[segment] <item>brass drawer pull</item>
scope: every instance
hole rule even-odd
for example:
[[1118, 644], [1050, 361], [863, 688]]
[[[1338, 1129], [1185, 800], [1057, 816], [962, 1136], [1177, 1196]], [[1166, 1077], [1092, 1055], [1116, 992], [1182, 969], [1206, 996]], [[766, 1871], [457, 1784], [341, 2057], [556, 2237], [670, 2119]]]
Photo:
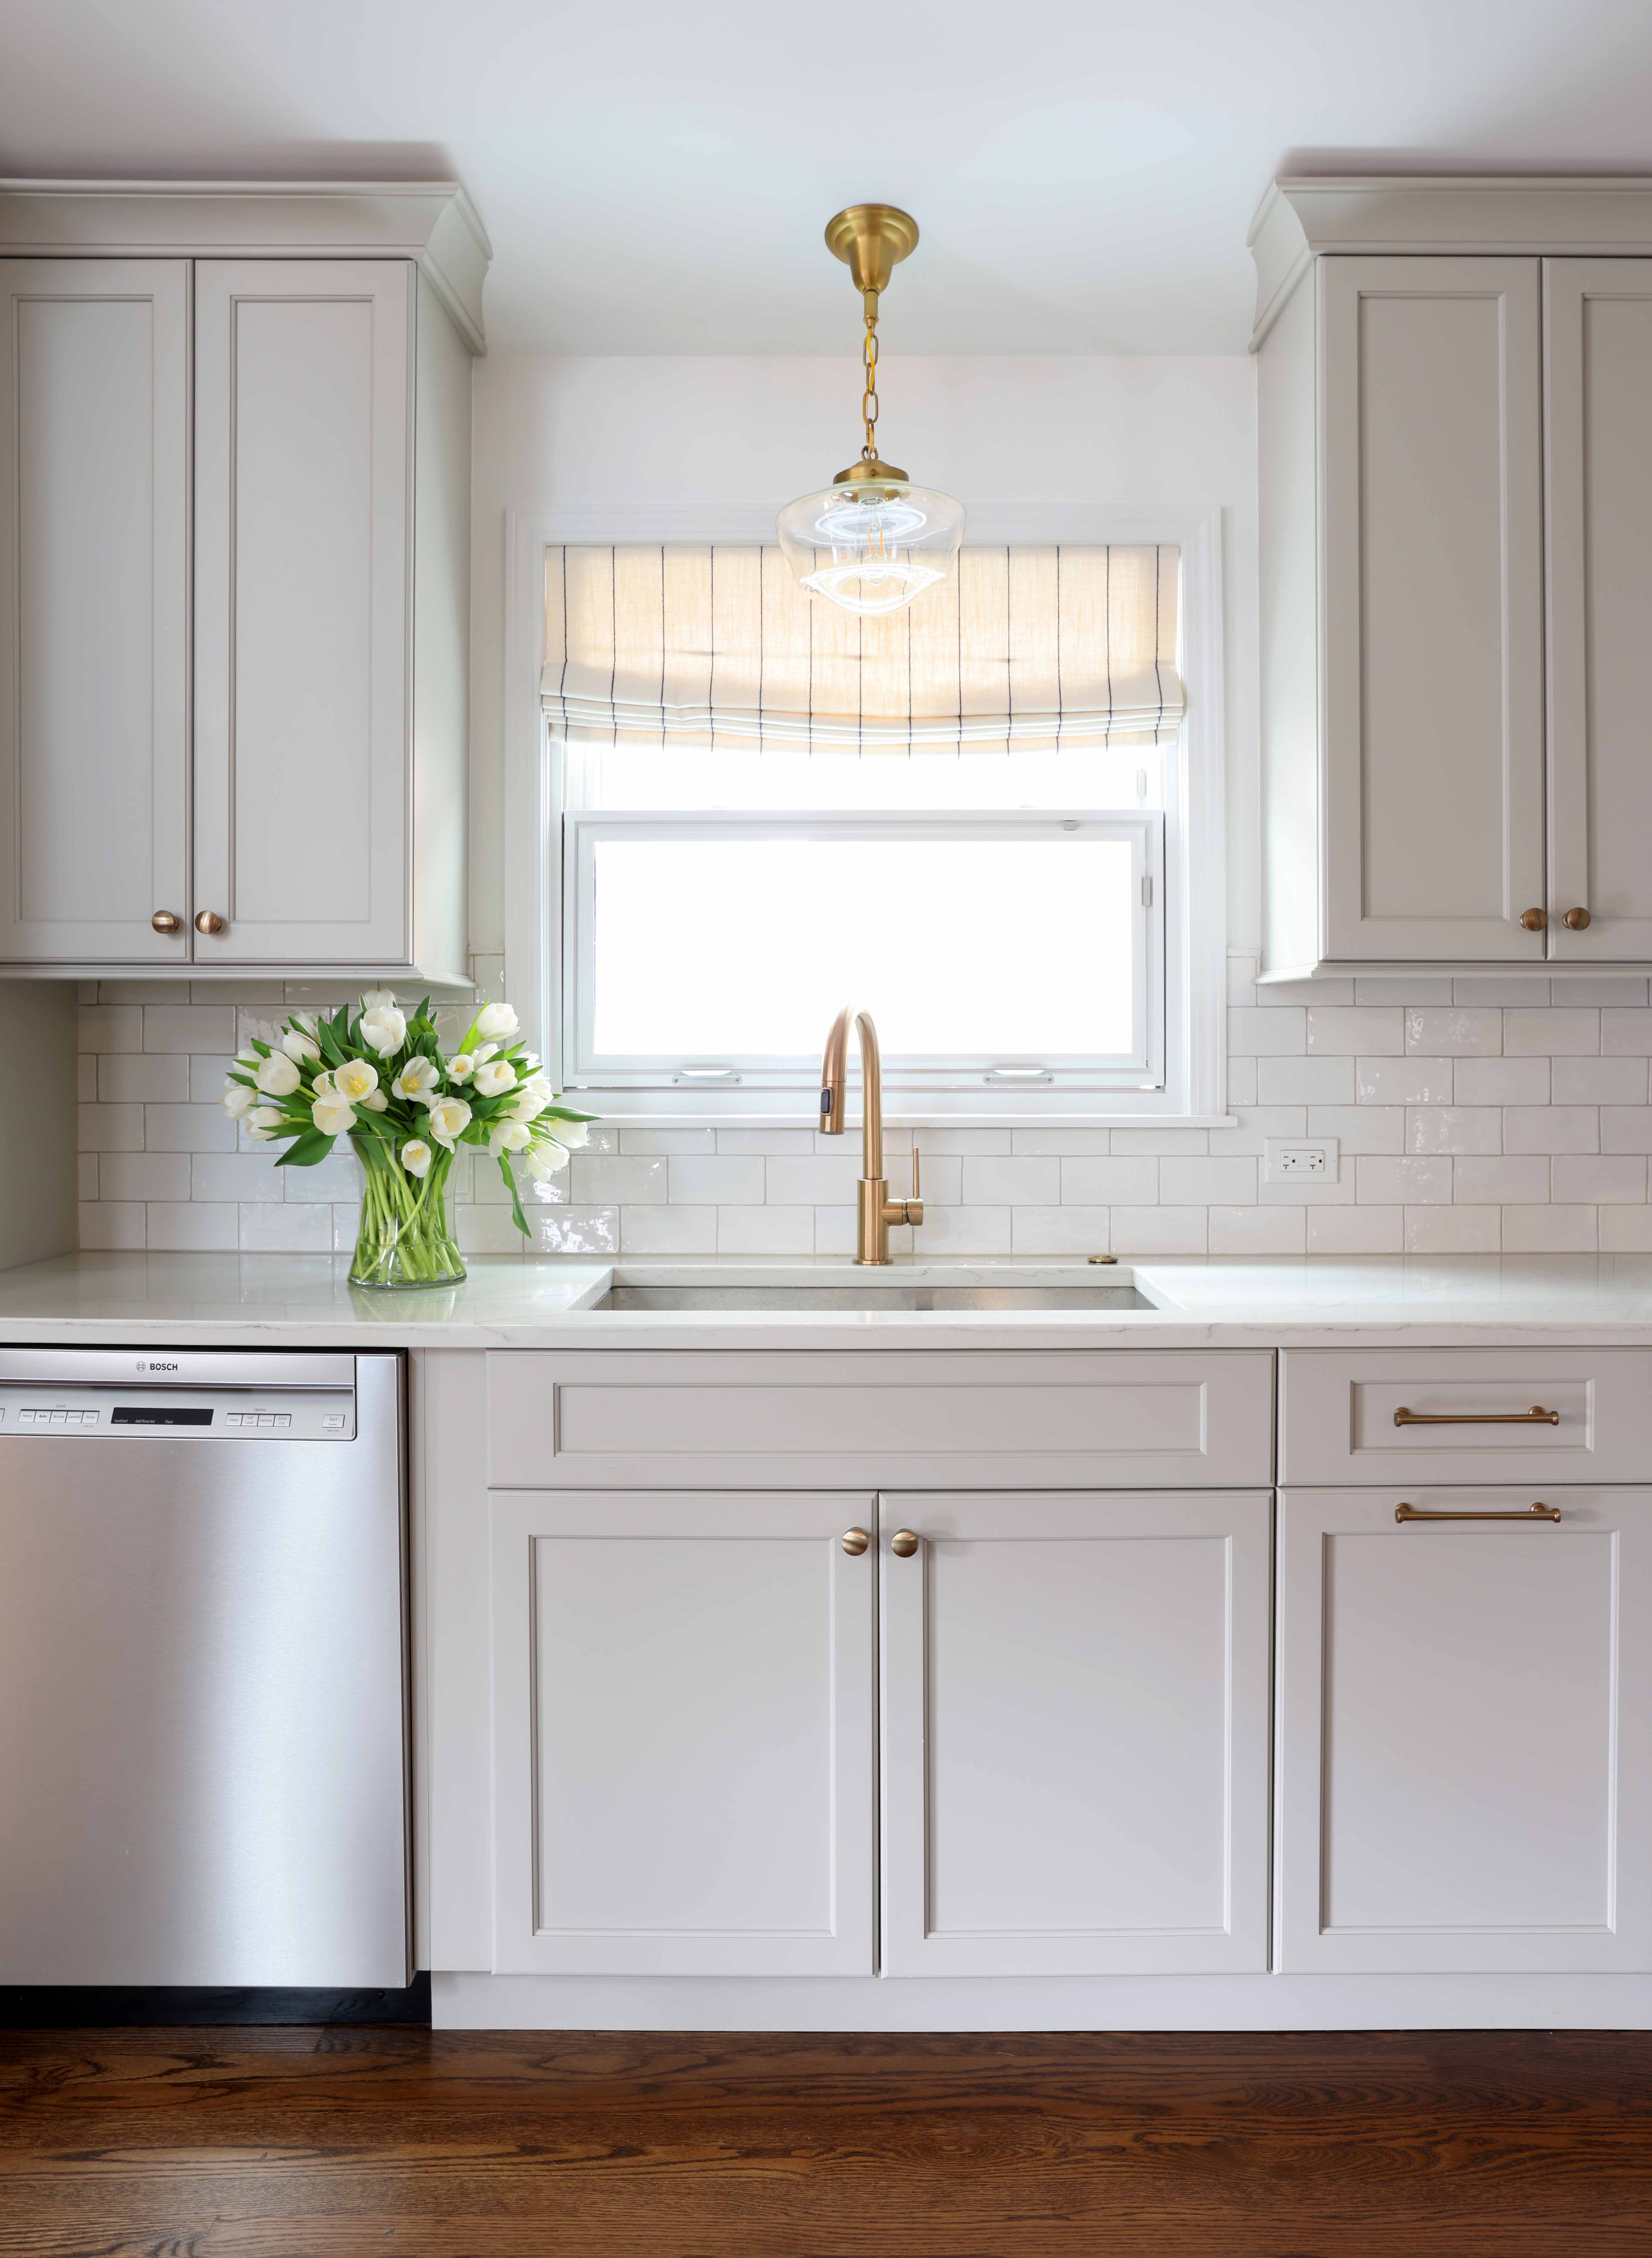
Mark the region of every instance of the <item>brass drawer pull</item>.
[[1535, 1405], [1526, 1411], [1499, 1414], [1418, 1414], [1403, 1406], [1395, 1409], [1392, 1421], [1396, 1427], [1437, 1424], [1543, 1424], [1556, 1427], [1560, 1422], [1560, 1412]]
[[858, 1527], [852, 1527], [842, 1534], [840, 1541], [843, 1551], [849, 1556], [857, 1558], [865, 1554], [869, 1548], [870, 1539], [866, 1530]]
[[1563, 1519], [1561, 1509], [1539, 1502], [1522, 1510], [1424, 1510], [1402, 1502], [1394, 1509], [1397, 1523], [1453, 1522], [1484, 1522], [1488, 1521], [1527, 1523], [1533, 1520], [1557, 1523]]
[[899, 1558], [910, 1558], [918, 1551], [921, 1540], [916, 1534], [908, 1530], [903, 1529], [896, 1531], [892, 1539], [892, 1551]]

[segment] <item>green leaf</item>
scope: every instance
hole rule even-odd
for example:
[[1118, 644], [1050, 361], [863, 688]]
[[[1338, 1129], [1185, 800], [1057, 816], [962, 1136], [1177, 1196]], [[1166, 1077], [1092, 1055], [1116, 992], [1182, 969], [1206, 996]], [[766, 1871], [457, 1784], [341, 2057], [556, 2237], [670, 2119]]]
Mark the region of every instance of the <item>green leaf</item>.
[[514, 1219], [516, 1226], [524, 1237], [532, 1237], [523, 1209], [509, 1156], [502, 1153], [498, 1157], [500, 1170], [509, 1194]]
[[278, 1160], [276, 1165], [308, 1167], [317, 1165], [331, 1153], [337, 1140], [323, 1134], [312, 1127], [297, 1134], [296, 1141]]

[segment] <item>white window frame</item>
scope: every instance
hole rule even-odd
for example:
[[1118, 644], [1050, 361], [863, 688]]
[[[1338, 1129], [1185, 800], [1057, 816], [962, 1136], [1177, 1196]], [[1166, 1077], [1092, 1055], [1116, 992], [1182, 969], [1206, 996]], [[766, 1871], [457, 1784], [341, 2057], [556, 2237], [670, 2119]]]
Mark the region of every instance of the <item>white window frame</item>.
[[[1164, 1006], [1161, 1087], [1080, 1089], [1065, 1076], [1038, 1090], [989, 1086], [946, 1086], [892, 1076], [885, 1108], [889, 1120], [926, 1125], [1226, 1125], [1225, 698], [1222, 569], [1223, 512], [1219, 506], [1143, 508], [979, 505], [971, 508], [970, 541], [980, 543], [1177, 544], [1180, 551], [1183, 668], [1188, 709], [1168, 771], [1162, 831], [1163, 955], [1157, 966]], [[552, 738], [542, 710], [544, 554], [552, 545], [647, 542], [772, 542], [773, 514], [753, 508], [621, 508], [507, 512], [505, 697], [505, 932], [507, 992], [558, 1080], [575, 1076], [566, 983], [580, 977], [576, 943], [569, 943], [568, 845], [589, 825], [659, 819], [573, 815], [566, 808], [562, 747]], [[659, 1125], [798, 1125], [795, 1089], [743, 1076], [737, 1087], [687, 1088], [676, 1081], [640, 1087], [622, 1079], [584, 1086], [590, 1106], [610, 1120], [645, 1120]], [[782, 820], [791, 834], [833, 819], [800, 812]], [[1093, 810], [1043, 809], [1031, 820], [1057, 822]], [[971, 813], [936, 814], [934, 828], [971, 822]], [[667, 818], [674, 830], [689, 821], [730, 822], [723, 816]], [[983, 810], [981, 822], [1008, 820]]]
[[594, 950], [595, 848], [605, 839], [815, 838], [1047, 840], [1051, 849], [1100, 837], [1123, 841], [1130, 847], [1135, 982], [1132, 1018], [1141, 1040], [1131, 1055], [1105, 1062], [999, 1053], [925, 1054], [922, 1062], [884, 1049], [884, 1087], [892, 1097], [972, 1103], [979, 1097], [1025, 1098], [1029, 1090], [995, 1078], [1036, 1071], [1055, 1090], [1072, 1095], [1162, 1089], [1164, 1083], [1164, 927], [1163, 816], [1160, 811], [1072, 813], [1064, 808], [1048, 812], [940, 810], [930, 813], [578, 811], [565, 817], [564, 922], [561, 1088], [592, 1099], [616, 1092], [673, 1091], [677, 1102], [713, 1094], [816, 1090], [825, 1022], [814, 1051], [793, 1060], [728, 1054], [603, 1060], [590, 1047], [595, 997]]

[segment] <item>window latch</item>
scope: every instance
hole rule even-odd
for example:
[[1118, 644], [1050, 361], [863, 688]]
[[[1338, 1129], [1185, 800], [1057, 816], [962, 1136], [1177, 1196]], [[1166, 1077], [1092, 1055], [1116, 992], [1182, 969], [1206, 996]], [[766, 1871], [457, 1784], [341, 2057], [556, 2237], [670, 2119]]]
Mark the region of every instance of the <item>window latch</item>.
[[730, 1068], [708, 1067], [704, 1068], [682, 1068], [672, 1077], [675, 1083], [704, 1083], [737, 1084], [743, 1079], [738, 1072]]
[[1034, 1067], [996, 1067], [986, 1071], [983, 1077], [984, 1082], [989, 1084], [1028, 1086], [1051, 1083], [1053, 1076], [1051, 1071]]

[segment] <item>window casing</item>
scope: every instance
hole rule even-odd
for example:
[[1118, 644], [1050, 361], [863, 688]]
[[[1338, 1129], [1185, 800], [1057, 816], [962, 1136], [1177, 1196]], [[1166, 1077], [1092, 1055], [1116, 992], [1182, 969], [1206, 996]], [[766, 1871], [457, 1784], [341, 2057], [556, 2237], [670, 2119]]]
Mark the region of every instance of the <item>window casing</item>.
[[[851, 998], [873, 1011], [885, 1037], [886, 1105], [893, 1120], [1021, 1123], [1221, 1121], [1224, 941], [1221, 927], [1220, 516], [1182, 511], [1150, 528], [1181, 543], [1185, 670], [1190, 704], [1173, 743], [1104, 761], [1077, 742], [1051, 760], [1038, 754], [748, 754], [719, 749], [719, 768], [671, 752], [666, 763], [553, 736], [539, 723], [534, 812], [543, 848], [531, 891], [546, 1051], [564, 1085], [611, 1118], [795, 1124], [817, 1074], [819, 1046], [833, 1011]], [[876, 955], [858, 965], [848, 946], [830, 1010], [785, 1049], [764, 1053], [737, 1042], [738, 1014], [698, 1018], [676, 1046], [633, 1017], [627, 1041], [606, 1040], [598, 969], [602, 859], [633, 849], [728, 855], [761, 841], [818, 851], [858, 849], [949, 841], [1067, 844], [1113, 842], [1129, 856], [1132, 913], [1131, 1021], [1127, 1041], [1085, 1052], [990, 1040], [916, 1053], [899, 1040], [901, 1020]], [[543, 519], [517, 527], [525, 662], [530, 573], [557, 524]], [[844, 904], [830, 893], [809, 905], [810, 920], [835, 943], [846, 934]], [[703, 954], [694, 972], [728, 986], [731, 967]], [[808, 968], [817, 988], [829, 947]]]

